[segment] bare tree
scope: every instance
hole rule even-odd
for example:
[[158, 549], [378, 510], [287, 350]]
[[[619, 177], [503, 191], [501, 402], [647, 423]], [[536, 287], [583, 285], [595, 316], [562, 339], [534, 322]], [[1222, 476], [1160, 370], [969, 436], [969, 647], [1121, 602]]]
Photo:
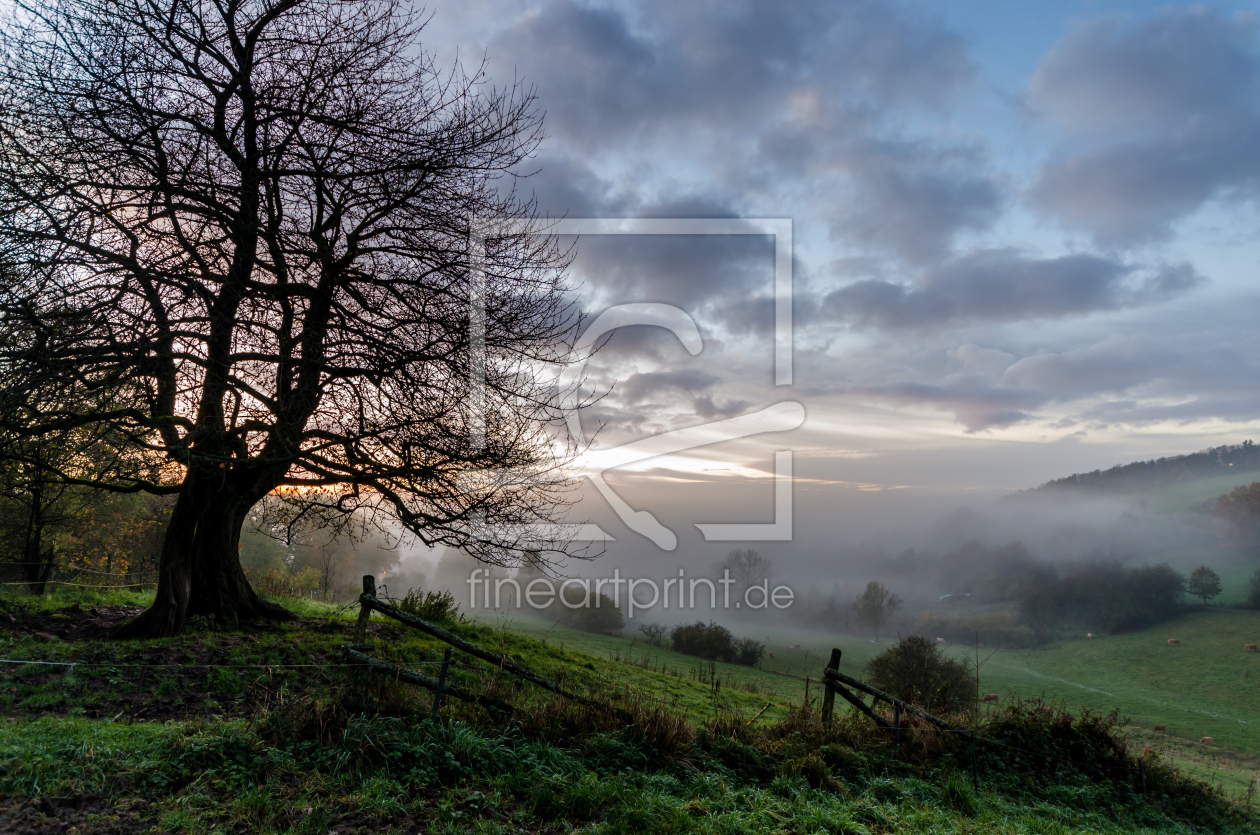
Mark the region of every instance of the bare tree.
[[771, 569], [770, 561], [762, 556], [758, 551], [749, 548], [731, 550], [718, 567], [720, 573], [725, 570], [735, 582], [736, 599], [742, 600], [745, 592], [750, 586], [760, 583], [770, 577]]
[[853, 605], [855, 614], [860, 622], [873, 628], [875, 640], [878, 640], [881, 628], [890, 619], [902, 605], [902, 600], [878, 581], [871, 581], [867, 585], [863, 593], [856, 598]]
[[[282, 524], [392, 517], [427, 544], [455, 546], [495, 564], [513, 564], [527, 551], [564, 551], [564, 540], [536, 533], [564, 509], [568, 482], [547, 430], [557, 402], [548, 372], [566, 359], [576, 321], [565, 295], [565, 254], [511, 187], [513, 173], [541, 141], [541, 121], [529, 90], [490, 88], [480, 72], [440, 71], [417, 50], [422, 23], [400, 0], [224, 0], [17, 0], [18, 13], [4, 33], [0, 83], [0, 254], [19, 268], [0, 285], [0, 424], [29, 437], [80, 427], [113, 443], [115, 463], [92, 487], [178, 495], [160, 560], [155, 604], [120, 632], [126, 636], [174, 634], [195, 614], [227, 623], [289, 614], [255, 595], [238, 563], [241, 522], [265, 496]], [[503, 219], [486, 233], [475, 219]]]

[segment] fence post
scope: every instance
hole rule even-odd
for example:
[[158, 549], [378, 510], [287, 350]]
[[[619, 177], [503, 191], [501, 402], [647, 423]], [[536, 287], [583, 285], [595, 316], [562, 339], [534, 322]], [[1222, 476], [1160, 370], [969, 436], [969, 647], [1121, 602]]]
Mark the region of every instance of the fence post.
[[975, 753], [975, 730], [973, 729], [970, 734], [970, 749], [971, 769], [973, 777], [973, 791], [978, 793], [978, 777]]
[[448, 668], [452, 655], [452, 650], [448, 647], [445, 651], [441, 668], [435, 693], [433, 705], [431, 713], [431, 718], [436, 718], [441, 704]]
[[[834, 691], [829, 687], [825, 687], [822, 708], [822, 720], [823, 724], [830, 724], [832, 721], [832, 716], [835, 696]], [[840, 662], [842, 653], [839, 648], [832, 648], [831, 655], [826, 669], [837, 670]], [[826, 676], [824, 672], [824, 681], [826, 681]]]
[[[366, 630], [371, 613], [371, 608], [367, 605], [361, 603], [361, 608], [358, 619], [356, 629], [356, 643], [361, 643], [365, 642], [366, 634]], [[376, 588], [374, 575], [364, 575], [362, 582], [363, 594], [376, 597]]]
[[899, 701], [894, 703], [894, 722], [895, 732], [894, 730], [895, 744], [894, 759], [899, 759], [901, 732], [901, 703]]

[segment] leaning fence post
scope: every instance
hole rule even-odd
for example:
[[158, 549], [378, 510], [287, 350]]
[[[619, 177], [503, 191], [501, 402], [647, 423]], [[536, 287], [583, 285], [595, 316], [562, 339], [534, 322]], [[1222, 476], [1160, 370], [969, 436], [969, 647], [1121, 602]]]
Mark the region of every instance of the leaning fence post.
[[[829, 687], [825, 688], [822, 706], [822, 722], [825, 724], [831, 724], [835, 696], [834, 691]], [[840, 662], [842, 653], [839, 648], [832, 648], [831, 655], [826, 669], [837, 670]], [[824, 681], [827, 679], [824, 673]]]
[[437, 683], [431, 715], [432, 718], [436, 718], [441, 704], [448, 669], [452, 654], [452, 650], [448, 647], [445, 652]]
[[[366, 636], [366, 630], [371, 614], [371, 607], [365, 603], [361, 603], [361, 608], [358, 619], [356, 629], [356, 643], [364, 643]], [[376, 588], [374, 575], [364, 575], [362, 583], [363, 594], [368, 595], [374, 598], [376, 595]]]

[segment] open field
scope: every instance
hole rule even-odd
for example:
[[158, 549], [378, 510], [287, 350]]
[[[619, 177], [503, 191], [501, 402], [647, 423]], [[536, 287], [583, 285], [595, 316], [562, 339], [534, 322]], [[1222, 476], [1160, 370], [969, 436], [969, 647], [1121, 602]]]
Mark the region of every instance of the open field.
[[[627, 638], [587, 635], [529, 622], [451, 624], [452, 631], [590, 697], [636, 710], [633, 723], [543, 693], [457, 652], [450, 679], [510, 699], [515, 711], [509, 721], [453, 701], [431, 722], [429, 692], [344, 666], [339, 647], [352, 639], [354, 609], [285, 600], [299, 617], [289, 623], [147, 641], [110, 641], [106, 631], [145, 602], [143, 595], [26, 598], [0, 595], [0, 658], [78, 662], [74, 668], [8, 663], [0, 671], [0, 830], [17, 835], [48, 831], [131, 833], [528, 832], [757, 833], [769, 831], [1034, 833], [1053, 832], [1186, 832], [1210, 819], [1221, 831], [1257, 831], [1248, 813], [1179, 778], [1171, 768], [1150, 762], [1151, 795], [1138, 791], [1136, 763], [1100, 724], [1012, 711], [997, 712], [979, 727], [985, 743], [977, 753], [952, 734], [910, 734], [896, 758], [890, 737], [863, 718], [824, 725], [799, 708], [808, 685], [794, 676], [819, 669], [831, 641], [816, 635], [798, 651], [780, 650], [764, 670], [711, 664]], [[373, 619], [368, 631], [377, 655], [430, 673], [445, 646], [389, 621]], [[878, 646], [849, 637], [844, 667], [856, 673]], [[1020, 746], [1039, 748], [1041, 758], [1021, 759]], [[774, 644], [792, 633], [761, 633]], [[754, 724], [749, 720], [769, 702], [773, 706]], [[1054, 781], [1037, 779], [1051, 767]]]
[[[1260, 613], [1213, 607], [1147, 630], [1121, 635], [1060, 642], [1042, 648], [1022, 650], [980, 649], [980, 691], [999, 693], [1003, 699], [1041, 699], [1075, 712], [1087, 709], [1129, 718], [1135, 741], [1166, 753], [1192, 774], [1224, 783], [1232, 796], [1242, 795], [1260, 774], [1260, 654], [1245, 652], [1244, 644], [1260, 642]], [[818, 696], [817, 682], [833, 646], [842, 649], [841, 671], [860, 677], [867, 662], [893, 639], [874, 643], [869, 638], [773, 628], [734, 630], [765, 641], [774, 655], [756, 669], [718, 662], [714, 667], [727, 688], [755, 692], [781, 705], [801, 704], [809, 677], [812, 697]], [[650, 647], [628, 631], [626, 638], [587, 634], [518, 618], [509, 627], [526, 635], [546, 636], [549, 642], [612, 660], [625, 658], [690, 677], [704, 662], [666, 648]], [[954, 646], [949, 650], [975, 660], [976, 649]], [[1157, 735], [1151, 730], [1155, 724], [1166, 724], [1167, 733]], [[1169, 636], [1182, 640], [1180, 648], [1167, 646]], [[1212, 746], [1197, 744], [1204, 735], [1214, 738]], [[785, 648], [800, 643], [798, 651]]]

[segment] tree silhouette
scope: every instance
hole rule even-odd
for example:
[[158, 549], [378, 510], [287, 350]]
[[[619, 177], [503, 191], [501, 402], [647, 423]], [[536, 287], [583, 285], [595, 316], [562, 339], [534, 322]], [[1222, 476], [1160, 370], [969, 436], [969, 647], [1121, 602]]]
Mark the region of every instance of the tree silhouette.
[[877, 581], [871, 581], [867, 585], [863, 593], [856, 598], [853, 605], [855, 616], [859, 622], [873, 628], [875, 640], [879, 639], [880, 629], [892, 617], [902, 604], [902, 600]]
[[742, 600], [746, 592], [751, 586], [769, 578], [771, 571], [771, 562], [755, 550], [750, 548], [732, 549], [718, 567], [719, 572], [726, 571], [735, 582], [735, 600]]
[[417, 48], [423, 22], [400, 0], [348, 3], [331, 0], [22, 0], [2, 39], [6, 57], [0, 72], [0, 254], [17, 268], [0, 283], [0, 425], [26, 438], [79, 429], [112, 444], [116, 465], [102, 478], [59, 477], [105, 489], [178, 495], [162, 551], [156, 601], [123, 636], [179, 633], [192, 614], [230, 623], [289, 615], [256, 595], [238, 564], [241, 523], [264, 496], [281, 524], [399, 523], [429, 545], [456, 546], [490, 563], [511, 564], [527, 552], [563, 552], [563, 536], [540, 533], [565, 507], [566, 480], [545, 425], [557, 416], [551, 375], [565, 359], [577, 321], [565, 298], [564, 254], [511, 187], [513, 172], [541, 140], [541, 122], [529, 90], [490, 88], [479, 70], [440, 72]]
[[1201, 598], [1206, 606], [1209, 599], [1219, 595], [1222, 591], [1219, 576], [1211, 569], [1202, 565], [1191, 572], [1186, 588], [1188, 593], [1193, 596]]

